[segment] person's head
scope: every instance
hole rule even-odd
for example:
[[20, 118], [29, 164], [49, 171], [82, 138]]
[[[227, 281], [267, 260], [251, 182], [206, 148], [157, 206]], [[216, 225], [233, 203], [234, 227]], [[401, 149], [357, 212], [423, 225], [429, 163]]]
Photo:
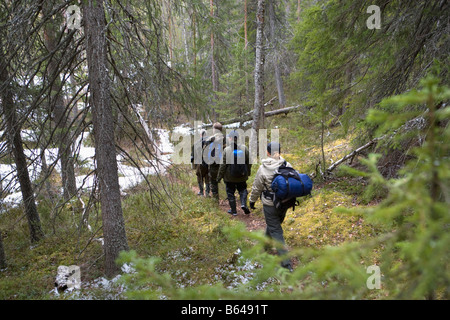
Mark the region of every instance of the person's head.
[[281, 147], [280, 143], [276, 142], [270, 142], [267, 147], [267, 153], [269, 157], [279, 157], [279, 156], [281, 152]]
[[239, 133], [235, 130], [232, 130], [227, 136], [229, 140], [230, 143], [238, 144], [237, 143], [239, 137]]
[[214, 132], [219, 131], [221, 132], [222, 130], [222, 124], [218, 122], [217, 122], [213, 124], [213, 130]]

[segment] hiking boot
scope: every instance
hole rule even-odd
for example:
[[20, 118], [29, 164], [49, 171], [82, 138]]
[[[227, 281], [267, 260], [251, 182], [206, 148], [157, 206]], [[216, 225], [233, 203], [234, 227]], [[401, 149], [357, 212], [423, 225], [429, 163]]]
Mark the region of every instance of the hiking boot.
[[228, 198], [228, 201], [230, 206], [230, 210], [228, 210], [228, 213], [232, 214], [234, 216], [238, 215], [237, 214], [236, 205], [236, 201], [237, 200]]
[[244, 212], [246, 215], [250, 214], [250, 212], [249, 208], [245, 206], [241, 206], [241, 208]]
[[294, 272], [294, 269], [293, 268], [290, 264], [286, 266], [281, 266], [286, 269], [290, 272]]
[[247, 206], [247, 202], [248, 192], [246, 189], [239, 193], [240, 195], [241, 208], [244, 212], [246, 214], [250, 214], [250, 211], [248, 207]]
[[198, 186], [199, 186], [199, 190], [200, 190], [197, 194], [197, 195], [202, 196], [203, 196], [203, 185], [199, 183]]
[[281, 264], [282, 267], [286, 269], [290, 272], [293, 272], [294, 270], [290, 261], [289, 260], [287, 261], [283, 261]]

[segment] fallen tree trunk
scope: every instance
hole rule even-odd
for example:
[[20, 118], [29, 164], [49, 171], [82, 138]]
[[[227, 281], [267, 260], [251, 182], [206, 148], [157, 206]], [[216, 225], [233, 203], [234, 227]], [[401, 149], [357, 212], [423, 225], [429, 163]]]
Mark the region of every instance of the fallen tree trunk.
[[349, 159], [352, 159], [359, 154], [359, 153], [373, 145], [378, 141], [383, 138], [384, 138], [384, 136], [380, 138], [376, 138], [370, 141], [364, 145], [358, 148], [345, 156], [332, 164], [331, 166], [327, 168], [325, 174], [327, 175], [331, 173], [335, 168], [344, 162]]
[[[291, 112], [295, 111], [301, 107], [303, 107], [300, 105], [296, 105], [298, 106], [294, 106], [265, 112], [264, 115], [266, 117], [274, 116], [280, 114], [286, 114], [286, 115]], [[252, 120], [253, 112], [254, 111], [251, 111], [239, 117], [234, 118], [222, 121], [221, 122], [222, 126], [223, 125], [240, 122], [241, 123]], [[211, 124], [206, 124], [202, 125], [202, 128], [209, 128], [213, 126], [212, 122]]]
[[331, 173], [336, 168], [350, 158], [352, 162], [355, 156], [356, 156], [364, 150], [375, 144], [378, 141], [384, 138], [386, 136], [381, 136], [383, 137], [373, 139], [364, 145], [358, 148], [350, 153], [346, 155], [342, 158], [335, 162], [324, 171], [323, 173], [320, 167], [321, 161], [316, 165], [316, 171], [311, 174], [310, 173], [310, 177], [313, 179], [319, 174], [324, 178], [328, 177]]
[[[408, 131], [414, 129], [424, 128], [426, 125], [426, 121], [422, 115], [408, 121], [396, 130], [390, 134], [386, 134], [380, 137], [373, 139], [350, 153], [346, 155], [342, 158], [335, 162], [325, 170], [325, 173], [321, 172], [319, 173], [323, 176], [328, 176], [334, 169], [350, 158], [352, 162], [355, 156], [356, 156], [364, 150], [375, 144], [379, 141], [389, 137], [391, 138], [395, 135], [400, 131]], [[317, 176], [314, 172], [313, 177]], [[428, 112], [428, 110], [424, 112], [424, 114]]]

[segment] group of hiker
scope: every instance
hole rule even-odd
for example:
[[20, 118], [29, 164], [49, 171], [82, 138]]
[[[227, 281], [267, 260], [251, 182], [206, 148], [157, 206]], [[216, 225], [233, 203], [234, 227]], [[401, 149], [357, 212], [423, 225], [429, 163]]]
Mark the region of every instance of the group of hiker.
[[[274, 198], [271, 186], [275, 172], [281, 166], [293, 168], [290, 164], [283, 159], [280, 154], [280, 143], [272, 142], [267, 145], [267, 158], [262, 160], [255, 177], [251, 190], [248, 207], [247, 203], [248, 197], [247, 181], [251, 173], [252, 166], [250, 162], [248, 148], [243, 144], [239, 144], [239, 131], [233, 130], [226, 136], [222, 134], [223, 126], [218, 122], [213, 125], [213, 135], [207, 138], [205, 129], [201, 131], [201, 139], [193, 144], [191, 161], [195, 166], [200, 195], [209, 196], [210, 191], [212, 197], [219, 201], [219, 189], [218, 185], [223, 178], [225, 184], [228, 202], [230, 207], [228, 211], [232, 216], [237, 216], [237, 203], [235, 194], [237, 189], [239, 195], [240, 207], [245, 214], [250, 214], [250, 209], [254, 210], [256, 201], [261, 198], [266, 225], [266, 235], [271, 238], [280, 242], [284, 247], [278, 250], [279, 255], [286, 254], [282, 225], [288, 208], [274, 204]], [[292, 271], [290, 259], [286, 259], [280, 264], [285, 268]]]

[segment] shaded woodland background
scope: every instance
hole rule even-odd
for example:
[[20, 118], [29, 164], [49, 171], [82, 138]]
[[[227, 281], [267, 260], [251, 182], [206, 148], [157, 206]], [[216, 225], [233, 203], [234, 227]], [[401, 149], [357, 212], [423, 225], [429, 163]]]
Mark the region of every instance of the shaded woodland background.
[[[99, 234], [103, 234], [102, 271], [110, 279], [121, 271], [116, 261], [121, 251], [130, 250], [123, 198], [134, 193], [121, 187], [122, 169], [130, 170], [144, 182], [138, 189], [148, 194], [147, 205], [164, 219], [168, 213], [184, 208], [179, 199], [184, 199], [173, 178], [179, 175], [164, 151], [163, 139], [177, 126], [188, 127], [200, 119], [206, 126], [216, 121], [241, 123], [251, 119], [251, 128], [289, 127], [282, 139], [291, 153], [318, 147], [303, 169], [315, 177], [317, 183], [329, 184], [341, 163], [356, 164], [345, 173], [364, 177], [368, 191], [380, 191], [379, 219], [400, 231], [383, 233], [375, 242], [401, 255], [384, 261], [402, 261], [404, 267], [385, 267], [402, 279], [403, 289], [391, 289], [401, 297], [448, 298], [448, 212], [449, 204], [448, 103], [450, 30], [448, 1], [387, 1], [225, 0], [156, 1], [106, 0], [102, 1], [22, 0], [14, 1], [0, 0], [0, 94], [1, 106], [0, 149], [2, 205], [0, 215], [0, 268], [9, 266], [10, 235], [18, 230], [29, 239], [23, 241], [34, 246], [69, 227], [63, 217], [72, 216], [75, 235], [91, 231], [95, 220], [98, 229], [79, 248], [82, 252]], [[333, 158], [326, 151], [326, 141], [329, 134], [340, 136], [348, 152]], [[366, 21], [370, 15], [366, 10], [370, 4], [381, 8], [381, 29], [367, 29]], [[82, 18], [80, 28], [71, 28], [68, 7], [77, 4]], [[273, 116], [270, 112], [289, 107], [285, 115], [292, 123]], [[19, 195], [14, 205], [5, 200], [13, 194]], [[15, 227], [26, 220], [27, 229]], [[86, 157], [83, 146], [92, 148]]]

